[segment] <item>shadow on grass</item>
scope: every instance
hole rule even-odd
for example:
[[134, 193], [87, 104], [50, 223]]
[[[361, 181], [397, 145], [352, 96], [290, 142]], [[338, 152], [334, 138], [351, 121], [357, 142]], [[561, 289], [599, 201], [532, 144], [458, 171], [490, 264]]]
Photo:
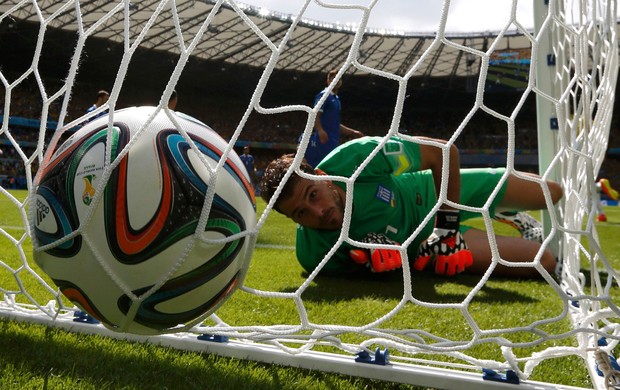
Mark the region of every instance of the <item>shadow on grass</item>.
[[[11, 365], [16, 368], [15, 378], [26, 375], [32, 380], [39, 378], [51, 389], [66, 381], [73, 384], [80, 383], [87, 387], [100, 388], [144, 388], [148, 382], [159, 388], [206, 388], [220, 385], [228, 381], [242, 387], [246, 381], [257, 379], [245, 377], [242, 373], [237, 374], [214, 364], [196, 364], [204, 359], [197, 353], [193, 358], [194, 364], [187, 364], [180, 353], [181, 359], [168, 351], [155, 351], [156, 346], [145, 344], [133, 344], [129, 346], [130, 352], [117, 353], [127, 342], [103, 340], [100, 336], [67, 334], [59, 330], [47, 328], [41, 331], [35, 330], [36, 334], [15, 332], [4, 322], [0, 333], [9, 337], [0, 346], [2, 366]], [[153, 383], [154, 372], [160, 379]]]
[[[330, 378], [324, 374], [301, 369], [292, 370], [276, 366], [236, 359], [224, 358], [209, 354], [182, 351], [153, 345], [114, 340], [99, 336], [67, 332], [40, 325], [16, 323], [2, 319], [0, 323], [0, 388], [9, 390], [27, 388], [57, 389], [74, 388], [126, 389], [269, 389], [280, 388], [279, 384], [302, 383], [301, 388], [307, 388], [308, 383], [321, 383]], [[350, 381], [364, 388], [372, 382], [356, 378]]]
[[[342, 276], [318, 276], [303, 293], [303, 300], [321, 302], [330, 301], [334, 302], [351, 300], [369, 296], [386, 299], [400, 299], [403, 295], [403, 276], [399, 271], [385, 274], [362, 274]], [[439, 276], [431, 272], [417, 272], [412, 279], [412, 293], [415, 298], [422, 301], [436, 303], [451, 303], [463, 301], [480, 280], [480, 275], [460, 275], [456, 277]], [[487, 303], [531, 303], [539, 301], [534, 297], [527, 294], [528, 289], [515, 289], [515, 283], [521, 283], [517, 280], [504, 278], [494, 278], [493, 281], [507, 280], [506, 287], [497, 282], [491, 286], [487, 282], [476, 296], [476, 302]], [[440, 287], [449, 282], [453, 288], [445, 289]], [[524, 283], [545, 283], [547, 282], [528, 280]], [[297, 289], [287, 289], [283, 292], [293, 292]], [[305, 273], [301, 275], [307, 278], [309, 274]]]

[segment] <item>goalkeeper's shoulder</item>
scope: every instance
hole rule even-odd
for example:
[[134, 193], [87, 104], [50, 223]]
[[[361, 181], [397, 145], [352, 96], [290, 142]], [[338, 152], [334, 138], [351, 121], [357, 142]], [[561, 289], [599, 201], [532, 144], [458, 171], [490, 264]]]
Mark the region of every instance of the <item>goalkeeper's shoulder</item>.
[[390, 137], [386, 142], [384, 137], [372, 136], [364, 136], [346, 142], [340, 145], [329, 153], [329, 155], [318, 165], [324, 165], [325, 162], [330, 162], [332, 166], [335, 161], [339, 163], [343, 161], [355, 161], [366, 158], [369, 154], [381, 144], [384, 143], [383, 147], [379, 150], [379, 154], [396, 154], [401, 153], [413, 147], [415, 152], [419, 152], [419, 145], [414, 141], [395, 136]]

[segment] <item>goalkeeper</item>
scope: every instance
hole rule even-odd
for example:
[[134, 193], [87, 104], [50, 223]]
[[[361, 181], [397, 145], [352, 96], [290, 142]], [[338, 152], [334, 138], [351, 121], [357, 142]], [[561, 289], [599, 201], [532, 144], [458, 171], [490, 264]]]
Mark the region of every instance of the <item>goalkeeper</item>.
[[[401, 267], [404, 253], [400, 245], [409, 239], [436, 205], [442, 178], [442, 149], [434, 145], [420, 144], [393, 136], [376, 154], [359, 174], [353, 185], [353, 203], [348, 237], [362, 244], [354, 246], [344, 242], [321, 269], [322, 274], [354, 273], [363, 270], [375, 272], [391, 271]], [[346, 187], [344, 182], [336, 180], [312, 180], [292, 173], [273, 208], [298, 223], [296, 246], [297, 257], [302, 267], [311, 273], [339, 239], [345, 213]], [[456, 209], [444, 203], [407, 247], [407, 257], [415, 270], [432, 269], [439, 274], [453, 275], [463, 271], [485, 273], [492, 261], [492, 253], [486, 232], [459, 223], [481, 214]], [[501, 185], [490, 209], [490, 215], [519, 229], [523, 237], [507, 236], [496, 236], [500, 257], [508, 262], [532, 262], [541, 247], [542, 231], [539, 222], [520, 210], [540, 209], [546, 206], [541, 184], [511, 174]], [[473, 207], [483, 207], [505, 173], [505, 169], [460, 169], [458, 149], [453, 144], [449, 150], [449, 176], [446, 195], [449, 202]], [[309, 174], [351, 177], [362, 163], [381, 142], [380, 137], [364, 137], [341, 145], [322, 160], [315, 170], [304, 161], [300, 169]], [[292, 164], [294, 155], [289, 154], [272, 161], [265, 170], [261, 183], [261, 195], [268, 203]], [[534, 267], [510, 267], [497, 265], [494, 274], [521, 277], [541, 276]], [[545, 250], [540, 260], [542, 266], [551, 273], [555, 272], [556, 260], [550, 250]], [[551, 202], [555, 204], [562, 196], [562, 189], [557, 183], [547, 182], [551, 197]], [[390, 249], [374, 249], [365, 244], [391, 244]], [[444, 144], [442, 140], [418, 138]]]

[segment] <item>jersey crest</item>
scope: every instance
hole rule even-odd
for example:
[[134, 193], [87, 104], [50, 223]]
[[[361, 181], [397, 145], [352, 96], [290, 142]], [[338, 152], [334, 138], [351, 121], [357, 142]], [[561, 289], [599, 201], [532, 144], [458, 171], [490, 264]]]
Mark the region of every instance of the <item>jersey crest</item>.
[[376, 199], [377, 199], [385, 203], [390, 205], [391, 207], [395, 207], [395, 200], [393, 191], [392, 191], [388, 188], [382, 185], [378, 185], [377, 190], [375, 194]]

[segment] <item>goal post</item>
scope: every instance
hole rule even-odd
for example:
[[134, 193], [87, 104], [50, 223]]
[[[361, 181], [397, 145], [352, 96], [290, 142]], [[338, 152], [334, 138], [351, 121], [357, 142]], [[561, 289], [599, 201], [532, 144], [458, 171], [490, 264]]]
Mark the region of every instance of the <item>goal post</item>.
[[[505, 26], [494, 34], [453, 34], [447, 30], [457, 2], [444, 0], [435, 34], [375, 30], [368, 22], [383, 0], [356, 5], [305, 0], [295, 15], [271, 12], [232, 0], [165, 0], [148, 2], [106, 1], [99, 4], [72, 1], [13, 0], [0, 4], [0, 51], [21, 25], [37, 31], [24, 50], [17, 50], [13, 65], [0, 61], [0, 153], [0, 318], [57, 327], [62, 329], [231, 357], [430, 387], [495, 388], [577, 388], [538, 380], [538, 371], [563, 359], [582, 359], [593, 388], [604, 389], [620, 379], [614, 351], [620, 339], [617, 262], [606, 252], [596, 227], [595, 181], [604, 160], [610, 136], [618, 68], [617, 12], [615, 0], [533, 0], [533, 31], [523, 26], [517, 0], [508, 2]], [[242, 287], [210, 317], [177, 333], [149, 336], [114, 332], [71, 304], [33, 260], [31, 214], [35, 175], [67, 136], [99, 113], [114, 113], [128, 105], [143, 105], [144, 96], [135, 91], [149, 85], [149, 79], [133, 85], [126, 80], [135, 66], [149, 78], [146, 67], [161, 67], [165, 80], [151, 90], [151, 104], [172, 118], [167, 102], [195, 61], [221, 73], [190, 82], [196, 87], [186, 101], [181, 93], [179, 109], [212, 126], [228, 127], [226, 153], [245, 144], [261, 145], [272, 133], [264, 128], [286, 126], [299, 141], [294, 170], [309, 144], [319, 107], [283, 98], [268, 100], [269, 89], [277, 82], [275, 71], [289, 71], [295, 75], [323, 73], [322, 53], [338, 66], [338, 78], [351, 76], [390, 97], [392, 118], [377, 125], [384, 144], [392, 134], [411, 139], [418, 135], [449, 139], [456, 146], [474, 137], [483, 145], [480, 117], [489, 123], [489, 139], [498, 139], [507, 158], [498, 165], [514, 170], [517, 150], [529, 135], [515, 130], [526, 123], [528, 97], [536, 98], [538, 166], [541, 177], [561, 183], [565, 196], [559, 205], [542, 213], [546, 237], [545, 244], [564, 262], [560, 282], [547, 275], [538, 282], [511, 283], [485, 276], [448, 280], [416, 273], [406, 264], [391, 280], [324, 280], [318, 273], [341, 243], [351, 241], [344, 233], [314, 273], [302, 273], [294, 258], [294, 225], [280, 222], [270, 203], [260, 212], [251, 238], [257, 245]], [[435, 67], [448, 73], [436, 83], [451, 89], [453, 78], [467, 83], [468, 102], [454, 101], [445, 93], [444, 110], [427, 110], [429, 115], [443, 116], [447, 107], [465, 106], [464, 114], [445, 115], [447, 136], [436, 136], [414, 126], [410, 130], [401, 128], [410, 105], [423, 105]], [[109, 101], [89, 114], [83, 111], [93, 101], [81, 99], [77, 86], [97, 89], [97, 78], [86, 78], [81, 67], [89, 55], [100, 57], [96, 69], [114, 74]], [[216, 91], [211, 99], [234, 103], [242, 114], [227, 123], [224, 118], [234, 110], [202, 116], [204, 109], [188, 100], [201, 97], [197, 91]], [[220, 87], [246, 75], [225, 73], [239, 62], [259, 74], [246, 97], [236, 99], [236, 93]], [[356, 23], [340, 24], [311, 20], [307, 13], [313, 6], [328, 12], [353, 11], [358, 17]], [[492, 105], [509, 89], [517, 98], [507, 112]], [[63, 30], [74, 34], [69, 48], [57, 49], [53, 36]], [[481, 228], [494, 226], [486, 207], [480, 220]], [[304, 118], [290, 126], [285, 114]], [[335, 179], [352, 186], [356, 177]], [[363, 118], [373, 126], [380, 121], [370, 115]], [[375, 82], [399, 88], [376, 89]]]
[[[600, 261], [605, 262], [604, 257], [598, 250], [596, 228], [584, 235], [574, 233], [582, 230], [584, 224], [591, 225], [594, 216], [586, 211], [595, 208], [594, 185], [606, 153], [611, 123], [605, 119], [612, 116], [618, 63], [617, 43], [607, 52], [598, 47], [606, 38], [615, 41], [617, 20], [616, 3], [610, 2], [601, 8], [589, 3], [573, 4], [579, 11], [562, 2], [534, 2], [535, 20], [535, 32], [538, 37], [539, 64], [537, 70], [538, 86], [542, 93], [537, 98], [539, 173], [562, 183], [565, 193], [579, 196], [566, 196], [559, 210], [563, 216], [562, 233], [555, 236], [552, 248], [564, 261], [563, 287], [568, 294], [574, 296], [591, 294], [603, 298], [609, 294], [595, 277], [589, 280], [580, 270], [583, 265], [582, 259], [586, 257], [591, 270], [601, 270]], [[619, 379], [607, 356], [609, 349], [600, 351], [601, 335], [594, 334], [579, 336], [579, 341], [588, 352], [586, 360], [595, 385], [605, 389], [614, 385]], [[587, 325], [594, 329], [607, 324], [608, 319], [592, 322], [587, 318], [595, 313], [616, 312], [615, 303], [606, 308], [607, 300], [580, 303], [580, 309], [571, 313], [575, 327]], [[543, 213], [543, 224], [548, 235], [553, 225], [549, 212]], [[566, 25], [550, 23], [550, 16], [566, 15], [571, 17], [563, 21]], [[615, 277], [615, 269], [607, 267], [608, 278]]]
[[[551, 97], [558, 96], [559, 88], [554, 85], [554, 71], [556, 62], [552, 44], [552, 32], [548, 22], [549, 10], [549, 2], [534, 2], [534, 33], [538, 36], [536, 76], [538, 89], [543, 93]], [[560, 182], [560, 174], [557, 167], [552, 167], [552, 162], [558, 150], [558, 116], [555, 112], [555, 106], [551, 100], [537, 95], [536, 101], [539, 172], [542, 176], [546, 174], [549, 179]], [[541, 219], [546, 235], [551, 231], [551, 222], [549, 212], [543, 210]], [[559, 238], [553, 241], [553, 252], [559, 255]], [[546, 25], [545, 30], [541, 28]]]

